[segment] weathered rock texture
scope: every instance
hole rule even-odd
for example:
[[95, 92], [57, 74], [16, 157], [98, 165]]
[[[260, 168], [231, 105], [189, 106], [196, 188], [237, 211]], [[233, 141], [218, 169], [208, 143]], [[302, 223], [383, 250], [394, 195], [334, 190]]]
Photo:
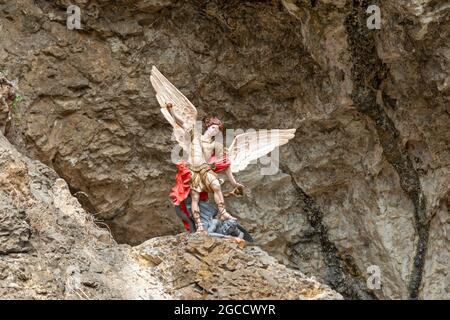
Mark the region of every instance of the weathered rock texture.
[[155, 272], [162, 283], [166, 293], [176, 298], [183, 299], [310, 299], [316, 300], [329, 299], [342, 299], [342, 296], [314, 279], [307, 278], [301, 273], [278, 263], [275, 259], [257, 247], [248, 247], [243, 250], [235, 243], [231, 243], [218, 238], [184, 234], [175, 237], [171, 236], [154, 238], [133, 249], [142, 265], [147, 266]]
[[[182, 228], [167, 197], [176, 169], [170, 160], [170, 130], [159, 111], [149, 80], [151, 66], [156, 65], [199, 108], [200, 114], [217, 113], [231, 128], [297, 128], [296, 139], [280, 150], [281, 172], [272, 176], [260, 176], [258, 167], [253, 166], [237, 177], [251, 190], [248, 197], [230, 200], [230, 210], [252, 231], [261, 247], [287, 265], [324, 280], [348, 298], [450, 298], [449, 287], [450, 120], [449, 101], [450, 86], [449, 5], [444, 1], [283, 0], [279, 1], [71, 1], [82, 9], [82, 30], [69, 31], [66, 27], [66, 9], [69, 1], [0, 1], [0, 68], [17, 81], [25, 99], [16, 111], [8, 136], [21, 150], [50, 166], [67, 181], [86, 209], [107, 221], [117, 241], [133, 244], [141, 243], [151, 237], [178, 233]], [[366, 26], [368, 4], [379, 4], [382, 17], [381, 30], [369, 30]], [[377, 291], [366, 287], [367, 268], [373, 265], [380, 266], [383, 286]]]
[[56, 173], [38, 161], [33, 161], [24, 157], [11, 146], [0, 133], [0, 296], [4, 299], [142, 299], [169, 298], [162, 290], [162, 285], [148, 269], [143, 267], [134, 259], [129, 245], [117, 245], [106, 229], [101, 229], [94, 224], [92, 215], [85, 213], [78, 201], [70, 193], [66, 182], [58, 177]]
[[[117, 244], [106, 229], [101, 229], [94, 223], [93, 216], [85, 212], [77, 200], [70, 194], [67, 184], [51, 169], [39, 162], [28, 159], [15, 150], [0, 132], [0, 296], [4, 299], [174, 299], [231, 298], [326, 299], [342, 299], [341, 295], [313, 279], [308, 278], [298, 271], [289, 270], [258, 248], [240, 249], [236, 244], [206, 237], [193, 237], [187, 234], [153, 239], [136, 248]], [[202, 288], [204, 292], [199, 292], [198, 288]]]

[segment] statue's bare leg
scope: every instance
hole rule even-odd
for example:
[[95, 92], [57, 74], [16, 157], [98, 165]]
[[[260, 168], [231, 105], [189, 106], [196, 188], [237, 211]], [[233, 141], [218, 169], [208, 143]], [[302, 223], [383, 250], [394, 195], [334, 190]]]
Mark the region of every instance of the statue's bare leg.
[[200, 217], [199, 203], [200, 193], [194, 190], [190, 190], [191, 200], [191, 208], [192, 214], [196, 227], [196, 232], [199, 233], [205, 233]]
[[224, 220], [233, 219], [231, 220], [236, 220], [236, 218], [234, 217], [226, 211], [224, 202], [224, 198], [221, 190], [221, 186], [219, 180], [218, 181], [217, 179], [212, 182], [210, 186], [214, 193], [214, 199], [219, 211], [219, 219]]

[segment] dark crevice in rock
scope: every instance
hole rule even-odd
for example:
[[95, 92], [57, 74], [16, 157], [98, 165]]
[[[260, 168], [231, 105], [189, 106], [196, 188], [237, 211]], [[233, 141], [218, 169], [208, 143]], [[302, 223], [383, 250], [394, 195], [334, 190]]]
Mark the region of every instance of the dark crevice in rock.
[[348, 36], [348, 42], [352, 60], [352, 78], [354, 86], [352, 94], [352, 99], [357, 109], [370, 118], [374, 122], [386, 159], [395, 169], [399, 176], [401, 187], [411, 200], [414, 206], [414, 212], [415, 226], [418, 238], [413, 268], [409, 284], [409, 294], [412, 299], [417, 299], [424, 269], [425, 257], [429, 233], [429, 222], [427, 218], [425, 200], [421, 188], [419, 177], [405, 148], [402, 144], [398, 130], [377, 99], [377, 92], [383, 94], [381, 84], [388, 74], [388, 68], [378, 57], [375, 44], [375, 35], [377, 31], [368, 29], [366, 25], [367, 15], [364, 10], [370, 5], [375, 3], [362, 0], [352, 0], [351, 7], [345, 23]]
[[80, 189], [73, 186], [72, 184], [68, 183], [68, 185], [70, 192], [78, 201], [87, 212], [92, 214], [96, 212], [96, 210], [94, 206], [91, 202], [87, 193]]
[[347, 299], [376, 299], [375, 295], [367, 289], [364, 281], [353, 259], [349, 256], [344, 259], [340, 255], [335, 245], [329, 240], [327, 228], [323, 221], [323, 214], [313, 199], [303, 191], [296, 181], [291, 170], [285, 166], [280, 165], [282, 171], [290, 175], [294, 186], [298, 194], [301, 206], [307, 216], [308, 221], [319, 237], [320, 241], [321, 249], [327, 269], [327, 274], [324, 281], [334, 289], [343, 295]]

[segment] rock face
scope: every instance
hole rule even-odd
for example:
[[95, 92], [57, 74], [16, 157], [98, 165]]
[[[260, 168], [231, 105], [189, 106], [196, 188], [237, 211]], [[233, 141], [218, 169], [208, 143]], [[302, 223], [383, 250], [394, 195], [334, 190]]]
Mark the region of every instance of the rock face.
[[106, 230], [96, 226], [91, 215], [85, 213], [78, 201], [70, 193], [66, 182], [58, 177], [56, 173], [38, 161], [33, 161], [24, 157], [11, 146], [0, 133], [0, 294], [2, 298], [15, 299], [140, 299], [170, 298], [162, 292], [161, 284], [152, 274], [140, 266], [134, 258], [128, 245], [117, 245]]
[[[169, 160], [173, 145], [168, 126], [161, 115], [149, 81], [151, 66], [155, 65], [198, 107], [200, 116], [217, 113], [229, 128], [297, 128], [296, 139], [280, 150], [280, 171], [275, 175], [261, 176], [259, 166], [252, 166], [237, 177], [250, 189], [246, 198], [231, 199], [229, 208], [255, 236], [258, 245], [284, 264], [321, 279], [349, 298], [449, 298], [449, 247], [450, 161], [449, 98], [450, 88], [449, 5], [444, 1], [285, 0], [266, 2], [242, 1], [70, 1], [80, 6], [82, 30], [67, 30], [66, 11], [69, 1], [21, 1], [0, 1], [0, 69], [16, 80], [24, 99], [13, 114], [8, 137], [21, 151], [53, 168], [68, 184], [85, 208], [107, 222], [118, 242], [136, 245], [152, 237], [178, 233], [182, 228], [168, 199], [168, 190], [174, 182], [175, 165]], [[374, 3], [381, 8], [381, 30], [368, 30], [366, 8]], [[373, 290], [366, 286], [372, 265], [381, 272], [381, 287]]]
[[317, 300], [328, 299], [342, 299], [341, 295], [313, 279], [305, 277], [302, 273], [286, 268], [258, 247], [249, 247], [242, 250], [237, 244], [211, 237], [184, 234], [175, 237], [171, 236], [154, 238], [134, 248], [134, 252], [144, 266], [148, 266], [156, 273], [163, 284], [166, 293], [178, 299], [311, 299]]
[[[342, 299], [341, 295], [322, 284], [278, 263], [259, 248], [242, 249], [233, 244], [205, 237], [196, 238], [186, 234], [153, 239], [135, 248], [125, 245], [118, 245], [111, 237], [107, 229], [101, 229], [94, 222], [94, 218], [83, 210], [77, 199], [72, 196], [65, 181], [57, 176], [55, 172], [39, 162], [23, 157], [0, 133], [0, 296], [5, 299], [104, 299], [233, 298], [328, 299]], [[198, 285], [210, 293], [198, 294]], [[184, 286], [179, 291], [177, 285]]]

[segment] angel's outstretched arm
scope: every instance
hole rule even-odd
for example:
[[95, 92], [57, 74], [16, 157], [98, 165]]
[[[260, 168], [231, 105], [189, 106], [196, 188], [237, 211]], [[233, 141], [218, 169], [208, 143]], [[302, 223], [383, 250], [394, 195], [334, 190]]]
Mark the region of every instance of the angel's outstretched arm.
[[237, 182], [232, 172], [230, 167], [228, 167], [225, 172], [228, 179], [233, 186], [234, 187], [240, 187], [244, 188], [245, 186]]

